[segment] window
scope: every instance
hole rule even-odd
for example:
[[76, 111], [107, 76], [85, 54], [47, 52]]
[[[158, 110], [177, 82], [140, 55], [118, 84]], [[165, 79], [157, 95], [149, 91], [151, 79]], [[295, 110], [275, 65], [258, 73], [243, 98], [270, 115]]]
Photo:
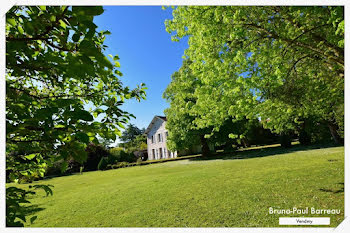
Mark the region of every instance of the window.
[[151, 140], [152, 143], [154, 143], [154, 135], [152, 135]]
[[166, 139], [168, 136], [168, 132], [165, 132]]
[[154, 160], [155, 158], [156, 155], [155, 154], [155, 149], [152, 149], [152, 155]]
[[161, 152], [163, 152], [161, 147], [160, 149], [159, 147], [159, 151], [160, 159], [164, 158], [163, 157], [163, 153]]
[[162, 140], [161, 134], [159, 132], [158, 137], [158, 142], [161, 142]]

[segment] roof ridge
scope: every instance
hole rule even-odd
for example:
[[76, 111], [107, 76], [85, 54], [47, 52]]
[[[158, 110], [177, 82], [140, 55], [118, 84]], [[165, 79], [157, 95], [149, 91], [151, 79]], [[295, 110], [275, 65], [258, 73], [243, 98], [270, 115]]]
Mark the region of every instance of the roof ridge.
[[152, 120], [150, 124], [148, 126], [145, 131], [145, 133], [146, 135], [149, 131], [151, 127], [154, 123], [155, 118], [158, 118], [164, 121], [168, 121], [167, 120], [166, 116], [163, 116], [155, 115]]

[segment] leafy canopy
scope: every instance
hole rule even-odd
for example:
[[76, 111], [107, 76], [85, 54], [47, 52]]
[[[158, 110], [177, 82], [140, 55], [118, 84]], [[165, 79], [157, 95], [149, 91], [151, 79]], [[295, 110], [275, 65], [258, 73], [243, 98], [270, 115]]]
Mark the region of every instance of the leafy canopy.
[[231, 118], [238, 120], [247, 117], [251, 119], [260, 117], [265, 126], [278, 133], [282, 133], [297, 129], [304, 119], [312, 116], [320, 121], [335, 123], [341, 128], [344, 112], [343, 108], [344, 98], [344, 17], [343, 7], [329, 7], [261, 6], [257, 7], [235, 6], [181, 6], [173, 8], [173, 18], [165, 22], [167, 31], [172, 34], [172, 39], [176, 41], [189, 36], [189, 47], [185, 52], [185, 58], [191, 60], [189, 67], [191, 75], [202, 84], [192, 93], [195, 100], [192, 115], [196, 116], [190, 124], [195, 123], [197, 129], [212, 127], [213, 131], [217, 131], [226, 119]]
[[145, 130], [144, 128], [140, 129], [135, 125], [133, 124], [128, 124], [125, 130], [123, 131], [121, 136], [120, 137], [121, 141], [125, 143], [133, 140], [139, 135], [140, 135], [144, 134]]
[[[125, 100], [133, 98], [139, 101], [145, 98], [145, 85], [141, 84], [134, 89], [124, 86], [119, 78], [123, 75], [119, 70], [119, 59], [118, 55], [108, 57], [104, 55], [107, 46], [103, 43], [110, 31], [97, 31], [97, 26], [93, 21], [94, 17], [104, 12], [103, 7], [59, 6], [15, 6], [6, 14], [6, 103], [7, 181], [19, 181], [22, 177], [43, 176], [46, 168], [56, 160], [73, 158], [77, 161], [83, 162], [86, 158], [85, 147], [91, 142], [98, 143], [98, 138], [106, 140], [115, 140], [117, 135], [121, 135], [120, 129], [133, 115], [120, 109]], [[95, 121], [98, 115], [101, 121]], [[68, 167], [65, 161], [63, 168]]]

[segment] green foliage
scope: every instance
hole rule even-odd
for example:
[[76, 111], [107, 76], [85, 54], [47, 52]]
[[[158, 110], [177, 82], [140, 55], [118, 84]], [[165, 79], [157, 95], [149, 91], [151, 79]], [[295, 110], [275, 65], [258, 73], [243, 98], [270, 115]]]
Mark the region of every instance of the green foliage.
[[115, 161], [122, 162], [127, 162], [132, 163], [130, 162], [135, 162], [137, 159], [134, 154], [133, 152], [129, 152], [119, 147], [115, 147], [117, 148], [111, 148], [109, 151], [111, 155], [115, 159], [114, 163]]
[[[271, 143], [275, 137], [269, 131], [265, 131], [257, 118], [248, 119], [245, 117], [238, 118], [227, 115], [227, 110], [216, 105], [213, 109], [206, 109], [206, 103], [215, 99], [219, 105], [222, 100], [220, 94], [212, 94], [211, 100], [206, 99], [203, 103], [201, 97], [207, 93], [212, 93], [216, 89], [208, 86], [198, 78], [194, 76], [190, 67], [193, 63], [189, 60], [185, 60], [182, 67], [172, 75], [172, 80], [162, 96], [170, 103], [170, 107], [165, 110], [167, 121], [166, 127], [169, 133], [167, 140], [168, 148], [172, 150], [184, 150], [191, 153], [191, 146], [201, 144], [206, 142], [218, 146], [226, 146], [226, 149], [233, 150], [233, 145], [246, 147], [252, 144], [262, 144]], [[270, 141], [259, 138], [265, 136], [270, 137]], [[207, 119], [208, 110], [213, 115]]]
[[147, 139], [146, 135], [142, 134], [135, 136], [135, 138], [126, 142], [122, 143], [119, 143], [119, 147], [123, 147], [126, 152], [131, 153], [136, 151], [145, 150], [147, 149]]
[[122, 142], [123, 143], [119, 143], [119, 147], [121, 147], [128, 153], [132, 153], [138, 151], [147, 149], [147, 139], [145, 133], [144, 135], [145, 129], [140, 129], [136, 126], [132, 124], [129, 124], [125, 130], [123, 132], [121, 137], [120, 138]]
[[112, 165], [113, 170], [114, 169], [127, 167], [129, 164], [129, 162], [123, 161], [124, 162], [119, 162], [114, 165]]
[[126, 143], [136, 139], [137, 136], [144, 134], [145, 130], [144, 128], [142, 129], [140, 129], [136, 126], [132, 124], [128, 124], [126, 128], [123, 132], [121, 137], [120, 138], [122, 142]]
[[224, 150], [232, 151], [233, 148], [242, 147], [248, 147], [251, 145], [263, 145], [275, 143], [277, 142], [277, 136], [267, 129], [264, 129], [261, 122], [257, 119], [248, 119], [244, 118], [239, 120], [234, 120], [230, 119], [225, 121], [220, 128], [219, 131], [214, 133], [211, 137], [211, 141], [216, 143], [214, 145], [220, 146], [224, 146]]
[[99, 144], [96, 144], [90, 143], [86, 149], [87, 154], [87, 158], [86, 162], [83, 163], [84, 169], [86, 171], [93, 171], [98, 169], [99, 164], [102, 159], [107, 158], [110, 154], [107, 148], [103, 145]]
[[98, 170], [106, 170], [108, 163], [109, 165], [108, 158], [106, 157], [102, 157], [98, 164], [97, 169]]
[[142, 162], [142, 158], [138, 157], [140, 158], [137, 158], [136, 163], [137, 164], [141, 164]]
[[[260, 118], [266, 128], [280, 134], [298, 131], [304, 119], [311, 117], [318, 120], [312, 124], [320, 122], [336, 123], [332, 130], [339, 132], [342, 138], [344, 107], [344, 10], [342, 6], [319, 6], [311, 7], [289, 6], [260, 6], [256, 7], [238, 6], [181, 6], [173, 8], [173, 18], [165, 22], [167, 30], [175, 41], [188, 37], [189, 48], [185, 52], [186, 62], [174, 76], [181, 76], [182, 84], [170, 84], [165, 94], [168, 100], [179, 106], [176, 110], [172, 105], [166, 115], [171, 120], [176, 111], [182, 114], [183, 126], [174, 128], [169, 138], [183, 138], [181, 131], [188, 131], [193, 128], [211, 130], [210, 135], [217, 131], [227, 119], [239, 120], [245, 118], [251, 119]], [[175, 147], [170, 141], [168, 147]], [[174, 92], [178, 87], [179, 93]], [[175, 136], [175, 131], [180, 133]]]
[[291, 147], [292, 146], [291, 143], [291, 139], [292, 139], [290, 134], [286, 133], [283, 133], [280, 137], [280, 142], [282, 147], [287, 148]]
[[6, 155], [7, 159], [6, 170], [6, 182], [19, 182], [17, 183], [26, 182], [31, 182], [36, 179], [43, 177], [50, 161], [46, 161], [42, 155], [39, 153], [26, 154], [28, 153], [24, 151], [21, 152], [13, 151]]
[[[91, 142], [98, 143], [98, 138], [105, 140], [115, 140], [117, 135], [121, 135], [120, 129], [133, 115], [120, 109], [125, 100], [133, 98], [139, 101], [145, 98], [145, 85], [141, 84], [134, 89], [124, 87], [119, 78], [122, 74], [117, 68], [119, 67], [118, 56], [114, 56], [110, 59], [104, 55], [107, 47], [104, 43], [108, 31], [97, 31], [97, 26], [94, 22], [94, 17], [104, 12], [103, 7], [59, 6], [15, 6], [7, 12], [6, 19], [6, 163], [7, 181], [31, 181], [32, 177], [43, 177], [47, 167], [51, 166], [55, 161], [64, 160], [62, 169], [68, 168], [68, 160], [72, 160], [82, 163], [87, 160], [86, 146]], [[100, 123], [93, 120], [98, 116], [102, 116]], [[86, 104], [94, 106], [90, 109], [85, 109]]]
[[171, 82], [163, 93], [163, 97], [170, 103], [170, 107], [164, 111], [167, 118], [167, 122], [166, 127], [168, 131], [167, 144], [167, 148], [172, 151], [178, 150], [188, 150], [191, 146], [201, 144], [200, 138], [211, 132], [211, 129], [206, 126], [208, 125], [201, 125], [197, 123], [201, 118], [203, 116], [198, 112], [200, 104], [197, 93], [202, 90], [203, 83], [193, 75], [190, 66], [193, 63], [189, 60], [184, 60], [181, 68], [171, 76]]
[[114, 155], [119, 156], [122, 150], [123, 152], [124, 150], [124, 149], [120, 147], [114, 147], [109, 149], [109, 153]]

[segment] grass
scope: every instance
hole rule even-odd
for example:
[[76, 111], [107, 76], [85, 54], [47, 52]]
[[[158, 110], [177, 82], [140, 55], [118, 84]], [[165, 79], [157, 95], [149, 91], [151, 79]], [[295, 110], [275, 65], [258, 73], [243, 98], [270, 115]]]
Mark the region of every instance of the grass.
[[[104, 171], [89, 172], [70, 176], [60, 177], [39, 181], [34, 183], [54, 185], [54, 196], [45, 197], [44, 192], [38, 191], [38, 195], [31, 198], [32, 206], [28, 207], [32, 214], [37, 215], [38, 219], [30, 226], [37, 227], [274, 227], [278, 226], [278, 217], [285, 217], [289, 215], [269, 215], [268, 210], [270, 206], [279, 209], [296, 207], [300, 208], [341, 209], [341, 215], [312, 215], [316, 216], [331, 216], [331, 227], [337, 226], [343, 219], [344, 213], [344, 147], [336, 147], [317, 149], [310, 147], [302, 147], [297, 145], [287, 150], [276, 147], [247, 150], [219, 156], [209, 159], [197, 158]], [[23, 184], [18, 186], [23, 187], [28, 186]]]

